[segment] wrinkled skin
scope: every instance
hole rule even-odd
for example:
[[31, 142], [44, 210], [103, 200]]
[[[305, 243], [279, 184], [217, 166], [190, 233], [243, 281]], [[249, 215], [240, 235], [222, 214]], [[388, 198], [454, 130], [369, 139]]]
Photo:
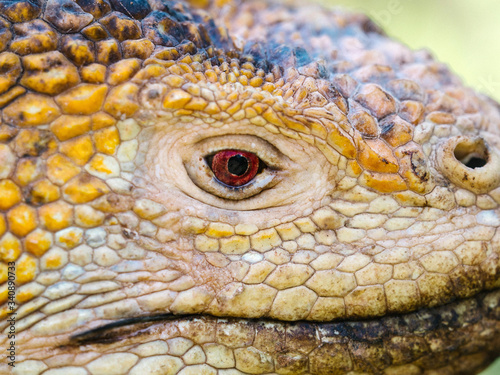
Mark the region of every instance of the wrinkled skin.
[[2, 348], [14, 341], [15, 358], [1, 357], [0, 373], [57, 375], [62, 374], [477, 374], [500, 354], [500, 116], [498, 104], [462, 85], [459, 79], [425, 52], [414, 52], [388, 38], [365, 16], [304, 6], [293, 7], [257, 1], [247, 2], [184, 3], [161, 0], [124, 2], [52, 0], [37, 4], [26, 1], [0, 2], [0, 192], [1, 328], [16, 337], [0, 336]]

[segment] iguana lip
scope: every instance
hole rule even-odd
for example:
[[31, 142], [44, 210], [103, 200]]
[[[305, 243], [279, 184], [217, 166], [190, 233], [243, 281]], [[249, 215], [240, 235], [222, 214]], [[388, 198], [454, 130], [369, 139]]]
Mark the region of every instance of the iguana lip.
[[123, 319], [94, 328], [75, 335], [71, 336], [70, 341], [70, 345], [81, 345], [99, 343], [110, 343], [118, 341], [127, 336], [126, 333], [128, 332], [132, 334], [157, 322], [165, 322], [184, 319], [188, 320], [191, 319], [198, 318], [205, 315], [176, 315], [169, 313], [161, 314], [140, 316]]
[[302, 332], [314, 330], [314, 336], [319, 337], [321, 342], [328, 342], [335, 338], [341, 337], [351, 342], [370, 342], [387, 341], [394, 337], [404, 337], [409, 335], [426, 336], [439, 331], [460, 331], [465, 328], [486, 322], [500, 330], [500, 288], [489, 291], [484, 291], [471, 298], [457, 300], [441, 306], [430, 308], [423, 308], [410, 313], [398, 315], [389, 315], [378, 318], [363, 320], [351, 320], [327, 322], [307, 321], [283, 321], [266, 318], [254, 318], [220, 317], [204, 314], [176, 315], [170, 313], [132, 317], [115, 321], [71, 336], [66, 346], [74, 346], [98, 344], [110, 344], [126, 339], [133, 339], [156, 332], [169, 324], [186, 323], [196, 321], [211, 324], [222, 322], [230, 324], [237, 324], [243, 322], [255, 328], [264, 324], [268, 324], [281, 327], [285, 330], [293, 328]]

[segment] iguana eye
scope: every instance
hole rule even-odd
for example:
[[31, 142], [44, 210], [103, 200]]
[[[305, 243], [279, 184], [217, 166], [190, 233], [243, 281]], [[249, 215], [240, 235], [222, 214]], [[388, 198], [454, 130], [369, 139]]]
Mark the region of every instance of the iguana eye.
[[207, 161], [216, 179], [220, 182], [230, 187], [240, 187], [252, 181], [255, 177], [263, 168], [264, 164], [256, 154], [250, 152], [230, 149], [232, 150], [223, 150], [207, 157]]
[[185, 153], [184, 166], [192, 182], [203, 191], [215, 197], [233, 201], [240, 201], [255, 197], [264, 191], [275, 187], [287, 175], [288, 167], [286, 162], [287, 158], [272, 145], [262, 138], [249, 135], [225, 135], [207, 138], [194, 144], [189, 152]]

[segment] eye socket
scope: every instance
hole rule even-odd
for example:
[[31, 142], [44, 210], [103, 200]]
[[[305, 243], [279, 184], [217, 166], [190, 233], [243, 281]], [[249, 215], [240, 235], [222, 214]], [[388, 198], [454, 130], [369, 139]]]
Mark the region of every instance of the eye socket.
[[[199, 132], [187, 131], [183, 128], [175, 129], [167, 127], [159, 129], [157, 133], [150, 133], [154, 136], [144, 164], [144, 173], [156, 189], [155, 198], [167, 204], [178, 204], [183, 205], [184, 201], [170, 200], [172, 196], [179, 194], [190, 197], [190, 205], [185, 208], [187, 212], [200, 212], [213, 219], [218, 215], [225, 215], [232, 220], [250, 211], [254, 212], [253, 222], [258, 219], [267, 222], [270, 217], [261, 210], [273, 210], [290, 205], [300, 210], [309, 210], [308, 202], [312, 202], [312, 196], [330, 191], [338, 181], [338, 169], [333, 167], [324, 157], [320, 150], [306, 142], [291, 140], [254, 126], [238, 130], [235, 135], [229, 126], [217, 127], [205, 127]], [[211, 208], [231, 210], [222, 212], [215, 211]], [[223, 176], [226, 172], [230, 172], [229, 179]]]
[[240, 187], [252, 181], [255, 177], [264, 167], [263, 163], [258, 156], [250, 152], [230, 149], [231, 150], [222, 150], [211, 156], [207, 157], [207, 161], [216, 179], [220, 182], [230, 187]]

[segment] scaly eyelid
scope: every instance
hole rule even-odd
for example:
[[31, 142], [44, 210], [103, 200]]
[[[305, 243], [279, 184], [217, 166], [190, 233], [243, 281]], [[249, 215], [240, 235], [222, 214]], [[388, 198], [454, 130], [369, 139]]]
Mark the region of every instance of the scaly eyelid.
[[[332, 166], [315, 146], [300, 140], [291, 141], [278, 134], [270, 134], [263, 128], [249, 127], [242, 124], [233, 123], [219, 127], [197, 127], [190, 129], [170, 127], [154, 134], [145, 163], [145, 172], [157, 190], [156, 199], [172, 204], [168, 199], [179, 192], [192, 199], [189, 204], [202, 212], [216, 208], [237, 211], [239, 216], [251, 211], [262, 220], [266, 220], [263, 209], [281, 210], [283, 206], [291, 206], [303, 211], [305, 202], [309, 202], [314, 196], [333, 190], [337, 181], [343, 175], [338, 173], [338, 168]], [[222, 186], [214, 180], [213, 174], [204, 158], [208, 153], [235, 147], [256, 154], [269, 168], [264, 169], [254, 180], [237, 191]], [[159, 166], [155, 174], [152, 170], [154, 166]]]

